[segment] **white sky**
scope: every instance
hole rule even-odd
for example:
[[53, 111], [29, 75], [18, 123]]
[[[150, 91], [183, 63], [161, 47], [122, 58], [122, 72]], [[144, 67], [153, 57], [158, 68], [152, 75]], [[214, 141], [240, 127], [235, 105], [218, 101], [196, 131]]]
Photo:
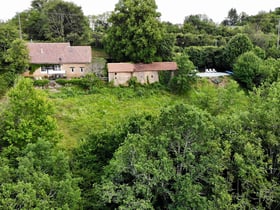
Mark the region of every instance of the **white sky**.
[[[276, 7], [280, 7], [280, 3], [279, 0], [155, 0], [158, 6], [158, 10], [161, 14], [161, 20], [170, 22], [175, 23], [183, 23], [185, 17], [190, 15], [201, 14], [205, 14], [215, 22], [219, 23], [227, 17], [228, 12], [231, 8], [235, 8], [238, 14], [244, 12], [249, 15], [253, 15], [257, 14], [261, 11], [269, 12], [270, 10], [274, 11]], [[114, 10], [114, 7], [118, 0], [66, 0], [73, 2], [77, 5], [82, 7], [85, 15], [96, 15], [104, 13], [102, 12], [110, 11]], [[17, 12], [21, 12], [25, 10], [30, 8], [31, 0], [8, 0], [0, 2], [0, 20], [7, 20], [15, 16]]]

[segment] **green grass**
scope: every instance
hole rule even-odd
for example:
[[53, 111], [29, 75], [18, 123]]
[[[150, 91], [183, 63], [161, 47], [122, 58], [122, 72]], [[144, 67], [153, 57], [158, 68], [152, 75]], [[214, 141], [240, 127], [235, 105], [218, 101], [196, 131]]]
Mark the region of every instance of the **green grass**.
[[155, 90], [144, 88], [137, 89], [129, 88], [103, 88], [97, 89], [96, 93], [92, 94], [85, 94], [77, 89], [72, 88], [64, 88], [60, 93], [50, 93], [50, 97], [56, 108], [56, 117], [60, 130], [63, 134], [63, 138], [61, 143], [63, 147], [71, 149], [76, 146], [79, 140], [84, 138], [91, 133], [97, 133], [112, 129], [117, 125], [122, 123], [130, 117], [133, 116], [145, 113], [153, 115], [159, 114], [161, 109], [168, 105], [173, 104], [177, 101], [183, 100], [178, 97], [161, 90]]
[[118, 125], [123, 124], [128, 118], [146, 113], [154, 116], [159, 114], [161, 110], [167, 106], [179, 103], [188, 103], [205, 110], [214, 116], [224, 114], [231, 113], [244, 108], [247, 106], [247, 97], [237, 84], [232, 80], [226, 80], [218, 86], [207, 80], [200, 80], [192, 89], [188, 95], [181, 96], [175, 95], [161, 89], [154, 87], [139, 87], [135, 88], [127, 87], [96, 87], [87, 92], [76, 87], [66, 87], [61, 89], [57, 92], [50, 92], [49, 96], [56, 108], [56, 116], [60, 131], [64, 135], [60, 145], [68, 150], [77, 146], [79, 140], [86, 138], [90, 133], [100, 133], [114, 128]]

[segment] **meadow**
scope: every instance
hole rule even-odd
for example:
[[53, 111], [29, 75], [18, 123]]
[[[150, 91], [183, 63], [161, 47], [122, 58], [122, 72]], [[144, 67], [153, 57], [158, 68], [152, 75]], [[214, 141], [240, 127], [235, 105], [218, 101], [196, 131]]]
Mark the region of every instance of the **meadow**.
[[145, 114], [154, 116], [159, 114], [161, 110], [168, 106], [178, 103], [185, 103], [192, 104], [202, 109], [205, 109], [212, 114], [215, 115], [229, 112], [237, 108], [241, 110], [247, 103], [247, 98], [243, 91], [240, 90], [238, 85], [230, 79], [223, 79], [222, 87], [205, 79], [200, 79], [194, 87], [185, 95], [176, 95], [161, 87], [157, 86], [118, 87], [94, 87], [90, 90], [86, 91], [74, 86], [64, 87], [54, 92], [48, 90], [48, 94], [56, 109], [56, 117], [59, 128], [63, 136], [61, 143], [62, 147], [70, 149], [76, 147], [79, 141], [85, 138], [90, 134], [95, 133], [101, 133], [107, 131], [123, 124], [128, 118]]

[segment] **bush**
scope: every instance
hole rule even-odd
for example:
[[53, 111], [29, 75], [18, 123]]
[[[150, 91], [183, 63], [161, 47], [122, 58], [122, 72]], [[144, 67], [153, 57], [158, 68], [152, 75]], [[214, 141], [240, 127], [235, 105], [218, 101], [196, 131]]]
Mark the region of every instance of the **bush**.
[[94, 74], [87, 74], [85, 77], [81, 78], [74, 78], [69, 80], [65, 79], [57, 79], [56, 82], [61, 85], [65, 85], [64, 86], [68, 84], [71, 85], [75, 85], [81, 87], [82, 89], [89, 90], [93, 87], [100, 87], [104, 85], [104, 82], [100, 79]]
[[139, 84], [139, 82], [138, 82], [136, 77], [131, 77], [128, 82], [129, 87], [137, 87]]
[[243, 54], [239, 57], [234, 65], [233, 71], [234, 73], [233, 75], [236, 80], [242, 85], [249, 90], [251, 90], [256, 86], [260, 85], [264, 79], [261, 71], [261, 67], [263, 62], [261, 58], [254, 54], [255, 53], [251, 51]]
[[69, 84], [69, 81], [71, 80], [63, 79], [57, 79], [56, 82], [57, 83], [64, 86], [67, 84]]
[[194, 46], [186, 48], [186, 52], [189, 56], [189, 58], [198, 69], [211, 68], [222, 70], [226, 69], [224, 59], [223, 60], [224, 47], [206, 46]]
[[42, 79], [44, 80], [34, 80], [34, 84], [35, 86], [44, 87], [49, 84], [50, 81], [46, 79]]
[[14, 85], [14, 81], [16, 77], [16, 75], [14, 73], [10, 72], [5, 72], [7, 73], [0, 74], [0, 97], [4, 95], [5, 95], [5, 94], [9, 88], [13, 86]]

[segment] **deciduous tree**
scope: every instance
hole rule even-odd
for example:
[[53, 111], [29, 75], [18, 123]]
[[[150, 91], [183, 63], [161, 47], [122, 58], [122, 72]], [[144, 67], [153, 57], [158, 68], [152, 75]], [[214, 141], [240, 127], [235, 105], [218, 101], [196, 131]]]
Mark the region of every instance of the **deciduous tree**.
[[183, 54], [176, 57], [176, 61], [178, 66], [178, 71], [176, 72], [174, 77], [172, 78], [170, 86], [173, 92], [181, 94], [185, 93], [191, 89], [191, 85], [196, 81], [196, 74], [195, 67], [192, 62], [191, 60], [190, 62], [188, 55], [187, 56], [184, 52]]
[[158, 48], [160, 44], [164, 39], [163, 35], [164, 31], [159, 20], [160, 15], [157, 11], [157, 6], [154, 0], [120, 0], [116, 5], [109, 21], [111, 25], [105, 38], [105, 46], [106, 50], [113, 60], [120, 61], [127, 61], [148, 63], [154, 61], [161, 56]]
[[232, 67], [236, 60], [240, 55], [253, 49], [253, 45], [251, 41], [246, 34], [238, 34], [233, 37], [232, 37], [226, 46], [225, 51], [225, 60], [228, 64], [231, 68]]
[[100, 192], [103, 194], [104, 204], [113, 208], [123, 208], [130, 209], [139, 208], [150, 209], [161, 208], [179, 209], [183, 208], [192, 209], [204, 209], [225, 208], [229, 205], [230, 199], [225, 181], [221, 175], [223, 168], [223, 152], [220, 147], [219, 142], [215, 137], [213, 124], [209, 115], [191, 106], [178, 105], [174, 107], [165, 109], [159, 118], [152, 122], [151, 126], [141, 134], [129, 135], [123, 144], [116, 152], [107, 169]]

